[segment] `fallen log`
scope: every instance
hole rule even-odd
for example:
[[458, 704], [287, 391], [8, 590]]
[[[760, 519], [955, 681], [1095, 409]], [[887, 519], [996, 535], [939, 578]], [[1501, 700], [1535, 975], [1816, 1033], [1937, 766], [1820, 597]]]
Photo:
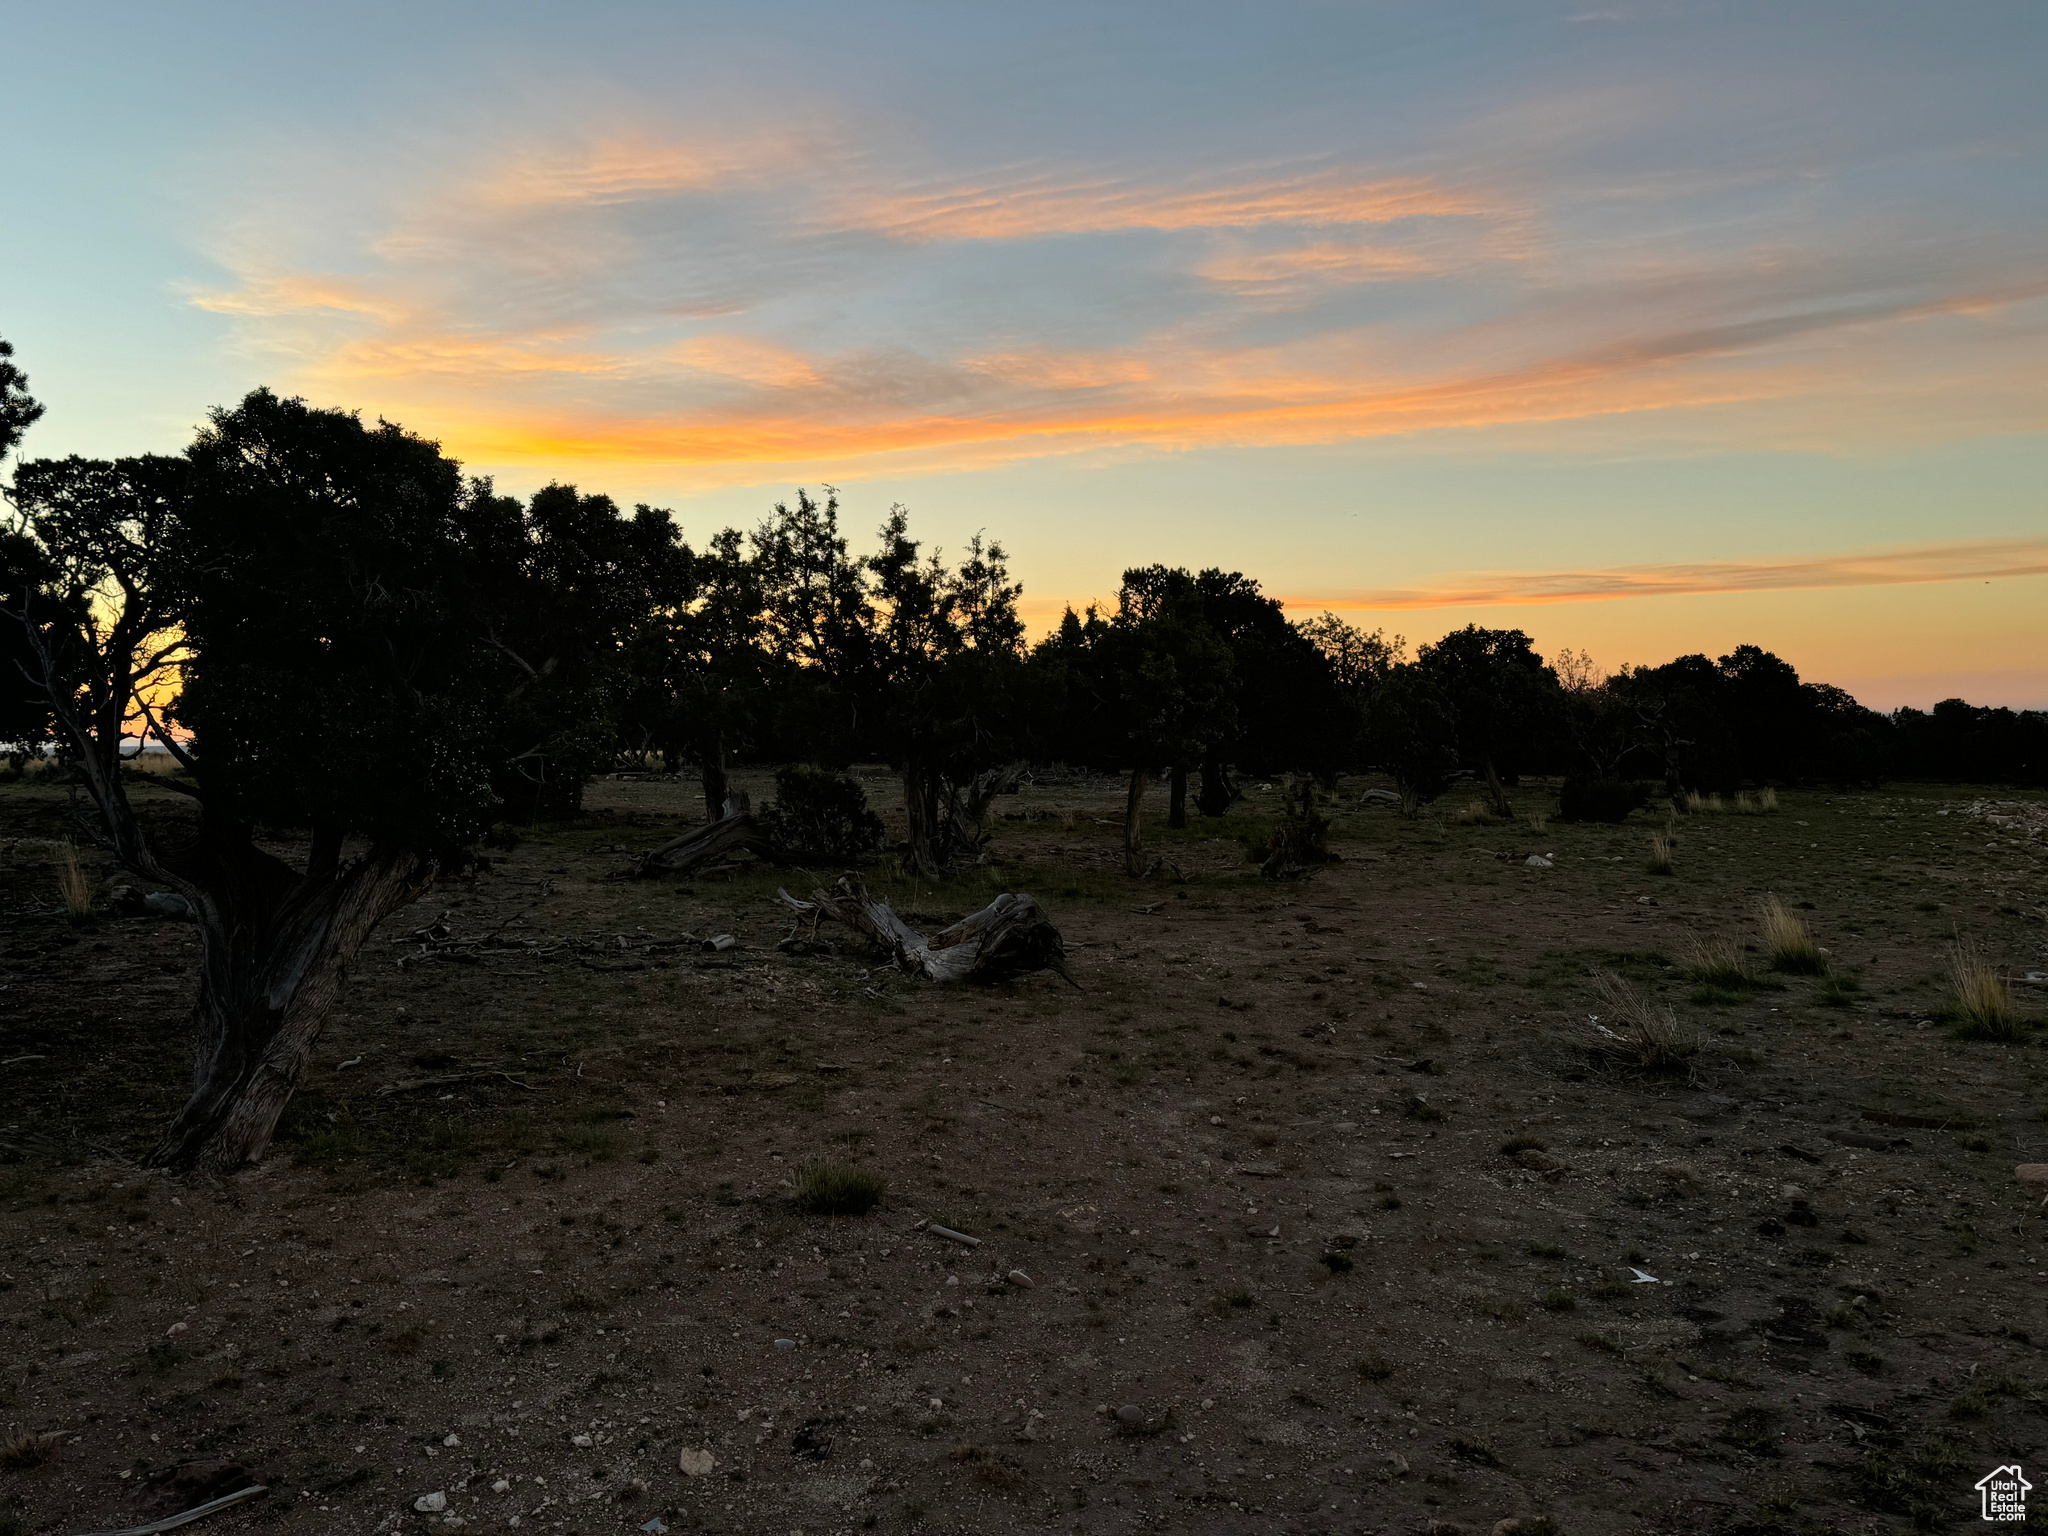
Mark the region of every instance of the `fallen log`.
[[717, 820], [684, 834], [641, 856], [619, 876], [632, 879], [684, 874], [745, 851], [763, 859], [780, 862], [779, 855], [742, 796], [725, 802], [723, 815]]
[[802, 918], [809, 918], [813, 937], [821, 921], [828, 918], [847, 927], [890, 956], [900, 971], [937, 982], [992, 981], [1040, 970], [1052, 970], [1078, 988], [1067, 968], [1063, 939], [1031, 895], [1005, 892], [985, 907], [927, 939], [895, 913], [886, 900], [871, 897], [856, 876], [845, 876], [833, 891], [815, 889], [807, 902], [778, 889], [778, 897]]

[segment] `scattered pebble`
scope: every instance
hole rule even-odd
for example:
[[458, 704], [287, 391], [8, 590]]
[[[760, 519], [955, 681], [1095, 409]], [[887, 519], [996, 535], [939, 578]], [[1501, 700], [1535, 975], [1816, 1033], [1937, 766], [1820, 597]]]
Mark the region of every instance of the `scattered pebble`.
[[447, 1508], [447, 1500], [445, 1492], [435, 1491], [417, 1496], [413, 1506], [416, 1512], [435, 1514], [444, 1512]]
[[701, 1477], [710, 1475], [717, 1466], [716, 1459], [708, 1449], [683, 1448], [679, 1453], [678, 1467], [682, 1474], [689, 1477]]
[[1135, 1426], [1143, 1423], [1145, 1418], [1144, 1412], [1137, 1404], [1125, 1403], [1116, 1408], [1115, 1416], [1120, 1423], [1129, 1426]]

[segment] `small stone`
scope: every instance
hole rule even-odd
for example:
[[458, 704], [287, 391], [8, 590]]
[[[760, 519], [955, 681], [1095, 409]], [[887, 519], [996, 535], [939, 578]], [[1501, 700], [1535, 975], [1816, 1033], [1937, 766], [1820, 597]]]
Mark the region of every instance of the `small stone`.
[[175, 1337], [188, 1331], [189, 1324], [181, 1320], [171, 1325], [167, 1332], [166, 1337]]
[[1553, 861], [1545, 856], [1537, 854], [1530, 854], [1525, 861], [1525, 866], [1532, 868], [1553, 868]]
[[1007, 1278], [1010, 1283], [1021, 1288], [1027, 1289], [1032, 1287], [1035, 1282], [1026, 1272], [1020, 1269], [1013, 1269], [1007, 1273]]
[[1225, 1124], [1223, 1117], [1219, 1115], [1212, 1115], [1209, 1119], [1209, 1125], [1219, 1127]]
[[1216, 1401], [1212, 1398], [1204, 1398], [1201, 1402], [1201, 1407], [1205, 1410], [1213, 1409]]
[[1787, 1201], [1798, 1199], [1804, 1196], [1806, 1192], [1804, 1188], [1794, 1183], [1786, 1183], [1781, 1187], [1780, 1196]]
[[778, 1338], [773, 1341], [775, 1347], [779, 1349], [792, 1350], [796, 1347], [796, 1340], [789, 1338]]
[[684, 1476], [701, 1477], [710, 1475], [717, 1466], [716, 1459], [708, 1449], [683, 1448], [679, 1453], [678, 1468]]
[[442, 1443], [443, 1446], [452, 1448], [460, 1445], [459, 1435], [451, 1431], [444, 1439]]
[[2048, 1183], [2048, 1163], [2036, 1163], [2015, 1165], [2015, 1177], [2022, 1182]]
[[1383, 1479], [1396, 1479], [1406, 1476], [1409, 1470], [1409, 1464], [1405, 1458], [1397, 1453], [1389, 1452], [1382, 1455], [1377, 1471], [1379, 1477]]
[[511, 1490], [512, 1485], [508, 1479], [500, 1478], [491, 1484], [491, 1492], [498, 1494], [504, 1494]]
[[1116, 1409], [1115, 1416], [1119, 1422], [1127, 1426], [1134, 1426], [1142, 1424], [1145, 1418], [1144, 1412], [1137, 1404], [1125, 1403]]
[[417, 1513], [436, 1514], [444, 1512], [447, 1507], [447, 1497], [441, 1490], [420, 1495], [414, 1502], [413, 1507]]
[[594, 1444], [592, 1436], [586, 1433], [579, 1433], [571, 1436], [571, 1444], [578, 1448], [589, 1448]]
[[649, 1536], [664, 1536], [668, 1528], [664, 1522], [657, 1516], [641, 1524], [640, 1530], [649, 1533]]

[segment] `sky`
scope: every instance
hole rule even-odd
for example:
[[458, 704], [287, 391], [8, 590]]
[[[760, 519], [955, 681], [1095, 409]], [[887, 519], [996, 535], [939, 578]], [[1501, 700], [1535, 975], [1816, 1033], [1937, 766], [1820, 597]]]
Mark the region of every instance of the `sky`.
[[399, 421], [520, 494], [557, 480], [672, 509], [690, 538], [756, 522], [797, 486], [835, 485], [858, 537], [902, 502], [918, 535], [949, 551], [980, 530], [1007, 547], [1034, 625], [1114, 593], [1123, 568], [1147, 562], [1243, 569], [1299, 617], [1324, 610], [1422, 643], [1466, 622], [1516, 628], [1610, 668], [1759, 643], [1879, 709], [1940, 699], [2048, 707], [2048, 10], [2034, 0], [1920, 4], [1548, 4], [832, 4], [36, 5], [0, 0], [11, 161], [0, 198], [0, 326], [49, 411], [23, 445], [29, 456], [176, 451], [210, 409], [261, 385]]

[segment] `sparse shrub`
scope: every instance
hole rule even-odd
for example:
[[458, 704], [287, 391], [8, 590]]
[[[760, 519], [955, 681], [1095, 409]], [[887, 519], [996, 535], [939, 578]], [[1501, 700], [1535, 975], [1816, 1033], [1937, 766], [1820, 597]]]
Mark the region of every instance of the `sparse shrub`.
[[1647, 793], [1641, 784], [1633, 781], [1575, 778], [1567, 777], [1560, 787], [1559, 819], [1568, 822], [1599, 822], [1619, 825], [1634, 810], [1648, 803]]
[[1958, 1033], [1966, 1038], [2002, 1041], [2020, 1039], [2021, 1031], [2006, 978], [1996, 971], [1969, 939], [1959, 939], [1950, 949], [1947, 959], [1949, 982], [1955, 998]]
[[1766, 896], [1759, 909], [1759, 922], [1762, 947], [1772, 969], [1793, 974], [1820, 974], [1826, 970], [1826, 958], [1803, 920], [1788, 909], [1776, 894]]
[[1815, 993], [1815, 1001], [1821, 1006], [1835, 1008], [1846, 1008], [1854, 1006], [1860, 989], [1860, 984], [1856, 977], [1841, 973], [1830, 973]]
[[1683, 1026], [1669, 1008], [1655, 1005], [1625, 979], [1612, 973], [1601, 973], [1596, 982], [1604, 1004], [1610, 1032], [1597, 1036], [1601, 1048], [1651, 1072], [1688, 1073], [1703, 1043], [1699, 1035]]
[[1497, 819], [1483, 802], [1475, 798], [1452, 815], [1452, 821], [1457, 825], [1489, 825], [1494, 823]]
[[1764, 814], [1775, 813], [1779, 808], [1779, 801], [1777, 793], [1774, 788], [1766, 787], [1760, 792], [1757, 803], [1759, 812]]
[[1647, 872], [1657, 875], [1671, 875], [1675, 873], [1674, 845], [1671, 837], [1667, 833], [1660, 832], [1652, 835], [1649, 846], [1649, 853], [1646, 865]]
[[873, 857], [880, 849], [884, 833], [883, 823], [868, 805], [864, 788], [848, 774], [802, 764], [790, 764], [776, 770], [776, 801], [758, 815], [763, 830], [775, 847], [795, 857], [849, 863]]
[[1719, 793], [1703, 794], [1696, 791], [1687, 791], [1683, 797], [1683, 808], [1687, 814], [1695, 815], [1716, 814], [1724, 814], [1726, 807]]
[[862, 1216], [876, 1208], [886, 1195], [886, 1182], [880, 1175], [846, 1164], [815, 1162], [807, 1165], [798, 1171], [794, 1204], [805, 1214], [823, 1216]]
[[1568, 1288], [1558, 1287], [1548, 1290], [1538, 1298], [1539, 1305], [1548, 1311], [1561, 1312], [1575, 1310], [1577, 1303], [1574, 1295]]
[[1303, 870], [1335, 860], [1327, 845], [1331, 824], [1317, 808], [1314, 780], [1304, 777], [1288, 789], [1283, 799], [1282, 818], [1263, 850], [1253, 849], [1253, 857], [1261, 859], [1261, 874], [1270, 880], [1298, 876]]
[[75, 846], [67, 841], [62, 846], [57, 869], [59, 891], [68, 919], [75, 924], [87, 923], [92, 917], [97, 888], [81, 868]]
[[1532, 831], [1540, 834], [1547, 829], [1549, 817], [1544, 811], [1533, 811], [1526, 818], [1529, 827]]
[[1703, 937], [1695, 933], [1687, 935], [1685, 973], [1688, 979], [1700, 984], [1738, 991], [1748, 986], [1751, 980], [1742, 962], [1740, 951], [1732, 941], [1718, 937]]

